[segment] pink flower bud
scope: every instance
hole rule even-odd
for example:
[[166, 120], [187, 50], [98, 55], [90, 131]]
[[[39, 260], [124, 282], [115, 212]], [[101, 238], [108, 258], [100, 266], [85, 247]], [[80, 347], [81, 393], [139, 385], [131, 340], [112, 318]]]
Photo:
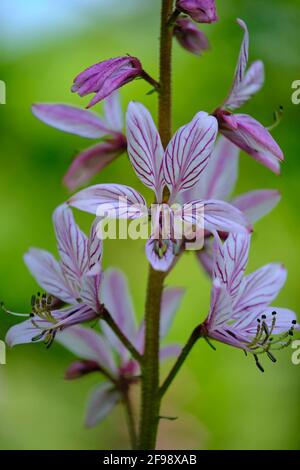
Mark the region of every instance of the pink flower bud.
[[100, 370], [98, 363], [96, 361], [88, 360], [78, 360], [80, 361], [75, 361], [72, 363], [70, 365], [67, 369], [65, 373], [65, 379], [70, 380], [79, 378], [89, 373]]
[[140, 61], [136, 58], [131, 56], [126, 56], [109, 59], [91, 66], [78, 75], [74, 80], [74, 81], [71, 91], [79, 94], [79, 96], [85, 96], [92, 93], [97, 93], [87, 106], [89, 108], [110, 95], [116, 90], [137, 77], [142, 75], [143, 71]]
[[214, 0], [177, 0], [176, 7], [178, 10], [188, 15], [195, 21], [201, 23], [211, 23], [216, 22], [218, 18], [217, 18], [215, 2]]
[[176, 22], [174, 29], [174, 34], [179, 43], [183, 48], [192, 53], [196, 55], [200, 55], [203, 51], [209, 49], [209, 42], [205, 34], [197, 28], [197, 27], [192, 21], [187, 18], [179, 18]]

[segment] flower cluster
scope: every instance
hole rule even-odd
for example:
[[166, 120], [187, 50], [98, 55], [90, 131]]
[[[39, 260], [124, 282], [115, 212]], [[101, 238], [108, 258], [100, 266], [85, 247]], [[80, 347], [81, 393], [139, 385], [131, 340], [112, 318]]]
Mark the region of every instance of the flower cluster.
[[[280, 200], [279, 191], [267, 189], [254, 190], [236, 197], [232, 196], [237, 181], [239, 152], [243, 150], [275, 173], [279, 173], [283, 153], [267, 129], [249, 115], [232, 113], [260, 90], [264, 81], [264, 68], [261, 61], [254, 62], [247, 71], [249, 40], [247, 25], [239, 19], [244, 35], [232, 86], [225, 102], [212, 113], [199, 111], [190, 122], [179, 128], [164, 149], [158, 130], [150, 113], [144, 105], [133, 101], [129, 103], [126, 114], [126, 132], [117, 89], [138, 77], [143, 78], [159, 93], [163, 93], [162, 86], [145, 72], [138, 58], [130, 56], [114, 58], [99, 62], [80, 73], [74, 80], [72, 91], [82, 96], [93, 94], [88, 109], [104, 99], [104, 118], [91, 111], [64, 104], [34, 104], [33, 114], [46, 124], [66, 132], [101, 141], [77, 155], [65, 176], [64, 183], [72, 191], [85, 184], [118, 156], [127, 151], [132, 168], [140, 181], [153, 191], [157, 212], [150, 212], [144, 196], [132, 187], [114, 183], [89, 186], [70, 196], [66, 202], [54, 211], [53, 219], [60, 261], [44, 250], [32, 248], [24, 256], [26, 265], [44, 292], [33, 296], [29, 313], [24, 321], [10, 328], [5, 339], [9, 345], [42, 341], [49, 347], [55, 339], [78, 357], [66, 371], [66, 379], [75, 379], [93, 372], [101, 373], [104, 379], [92, 393], [85, 422], [91, 427], [105, 417], [118, 402], [128, 403], [128, 393], [132, 385], [144, 380], [150, 360], [146, 350], [150, 340], [154, 341], [153, 352], [161, 359], [179, 355], [163, 390], [167, 388], [186, 355], [189, 342], [181, 352], [176, 344], [157, 348], [158, 341], [166, 336], [183, 295], [183, 289], [165, 287], [162, 282], [188, 247], [189, 237], [180, 240], [176, 233], [176, 225], [183, 223], [189, 227], [190, 235], [201, 232], [204, 240], [203, 250], [196, 251], [197, 258], [211, 279], [211, 306], [206, 320], [195, 328], [196, 333], [208, 341], [215, 340], [252, 354], [259, 369], [263, 370], [258, 356], [264, 353], [275, 363], [273, 351], [289, 345], [294, 331], [299, 329], [295, 313], [287, 309], [270, 306], [286, 280], [286, 270], [281, 264], [269, 264], [249, 275], [245, 275], [253, 223], [273, 209]], [[98, 222], [107, 212], [110, 217], [136, 221], [145, 215], [152, 228], [145, 250], [154, 287], [149, 284], [145, 317], [137, 328], [125, 274], [115, 269], [102, 270], [102, 241], [99, 237]], [[165, 27], [173, 29], [173, 33], [183, 47], [194, 54], [199, 54], [209, 46], [207, 39], [194, 23], [214, 23], [217, 19], [214, 0], [179, 0]], [[75, 222], [72, 207], [97, 216], [87, 237]], [[158, 308], [156, 338], [147, 334], [147, 309]], [[160, 390], [149, 390], [157, 401]], [[163, 228], [166, 224], [170, 229], [167, 236]], [[151, 326], [156, 318], [150, 317]]]

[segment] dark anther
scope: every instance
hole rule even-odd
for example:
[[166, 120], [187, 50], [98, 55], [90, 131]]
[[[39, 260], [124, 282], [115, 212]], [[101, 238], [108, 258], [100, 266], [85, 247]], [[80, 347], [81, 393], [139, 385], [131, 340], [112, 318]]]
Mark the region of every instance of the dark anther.
[[270, 351], [266, 351], [267, 354], [270, 360], [274, 363], [277, 361], [276, 359]]
[[260, 319], [258, 317], [257, 322], [260, 323]]
[[278, 313], [276, 311], [272, 311], [272, 315], [276, 315]]
[[262, 319], [266, 320], [264, 319], [266, 319], [266, 315], [262, 315]]
[[264, 370], [258, 359], [257, 355], [255, 354], [254, 353], [254, 357], [256, 365], [261, 372], [264, 372]]
[[294, 325], [296, 325], [297, 321], [295, 320], [293, 320], [292, 323]]

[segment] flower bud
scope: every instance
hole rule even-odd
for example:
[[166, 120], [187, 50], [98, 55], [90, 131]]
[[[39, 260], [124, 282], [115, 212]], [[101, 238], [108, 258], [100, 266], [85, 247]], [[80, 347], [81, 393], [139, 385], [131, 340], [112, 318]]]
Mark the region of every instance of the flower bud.
[[177, 0], [176, 5], [177, 10], [184, 13], [188, 15], [195, 21], [201, 23], [211, 23], [216, 22], [218, 18], [217, 18], [215, 2], [214, 0]]
[[179, 18], [176, 22], [174, 29], [174, 35], [181, 46], [188, 51], [196, 55], [200, 55], [205, 50], [209, 49], [209, 42], [205, 34], [197, 28], [197, 27], [192, 21], [187, 18]]

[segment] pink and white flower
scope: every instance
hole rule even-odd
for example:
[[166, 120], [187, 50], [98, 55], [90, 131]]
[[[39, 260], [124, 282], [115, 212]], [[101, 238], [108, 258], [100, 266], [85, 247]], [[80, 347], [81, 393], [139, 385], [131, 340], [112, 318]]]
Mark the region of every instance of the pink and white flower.
[[[71, 364], [64, 375], [68, 379], [78, 378], [92, 372], [102, 373], [105, 378], [92, 392], [87, 409], [86, 422], [87, 427], [94, 426], [107, 416], [114, 406], [124, 398], [124, 393], [128, 393], [129, 388], [139, 380], [140, 366], [138, 362], [132, 358], [127, 350], [107, 324], [100, 321], [101, 332], [80, 326], [74, 326], [57, 334], [56, 340], [80, 358]], [[115, 269], [110, 269], [103, 274], [103, 280], [101, 286], [101, 299], [124, 335], [129, 338], [140, 354], [144, 353], [144, 322], [137, 326], [131, 298], [126, 278], [122, 272]], [[163, 294], [161, 312], [160, 334], [162, 340], [167, 334], [184, 293], [184, 289], [174, 288], [166, 288]], [[179, 346], [174, 345], [161, 346], [160, 358], [163, 360], [176, 355], [180, 352]]]
[[267, 265], [248, 275], [244, 274], [247, 266], [250, 242], [250, 234], [230, 234], [224, 244], [216, 237], [214, 244], [213, 282], [211, 293], [211, 305], [209, 315], [201, 327], [202, 334], [206, 337], [219, 341], [243, 350], [247, 353], [253, 354], [257, 365], [263, 371], [258, 359], [259, 355], [265, 353], [274, 363], [276, 360], [272, 351], [283, 348], [291, 343], [294, 328], [299, 329], [295, 313], [290, 310], [270, 305], [277, 296], [286, 281], [287, 272], [283, 265], [272, 263]]
[[60, 261], [58, 261], [47, 251], [35, 248], [31, 248], [24, 256], [24, 260], [29, 270], [40, 286], [46, 293], [32, 297], [30, 314], [24, 314], [28, 319], [10, 328], [6, 337], [6, 341], [9, 346], [36, 341], [43, 341], [50, 346], [57, 332], [76, 324], [92, 320], [101, 315], [100, 287], [102, 276], [101, 262], [102, 252], [102, 242], [96, 237], [96, 224], [92, 225], [89, 238], [82, 232], [74, 220], [72, 210], [65, 205], [61, 205], [54, 211], [53, 219]]
[[84, 184], [125, 151], [127, 146], [126, 138], [122, 132], [123, 126], [123, 117], [118, 92], [115, 92], [105, 100], [104, 109], [104, 116], [102, 119], [92, 111], [65, 104], [55, 104], [37, 103], [32, 106], [32, 112], [39, 119], [45, 123], [53, 127], [68, 133], [91, 139], [103, 139], [98, 143], [88, 148], [79, 153], [75, 158], [64, 177], [64, 184], [72, 191]]
[[239, 108], [261, 89], [264, 82], [264, 64], [260, 61], [255, 61], [247, 70], [249, 46], [249, 35], [247, 27], [244, 21], [238, 19], [237, 21], [244, 31], [244, 35], [239, 56], [232, 87], [228, 96], [223, 105], [216, 110], [214, 114], [218, 120], [220, 132], [228, 139], [259, 162], [276, 173], [280, 173], [280, 162], [284, 160], [284, 156], [280, 148], [271, 135], [269, 131], [256, 120], [250, 116], [245, 114], [232, 114], [232, 110]]
[[[203, 112], [198, 113], [190, 123], [182, 127], [177, 131], [164, 152], [157, 129], [150, 114], [143, 105], [131, 102], [128, 108], [127, 115], [127, 130], [128, 152], [133, 167], [140, 180], [156, 194], [156, 209], [157, 221], [153, 221], [155, 234], [160, 231], [167, 217], [171, 220], [171, 233], [177, 222], [186, 222], [202, 229], [204, 224], [205, 229], [209, 231], [218, 230], [226, 232], [246, 230], [249, 223], [241, 212], [236, 208], [225, 202], [213, 199], [199, 199], [190, 201], [178, 209], [171, 207], [180, 195], [197, 184], [201, 174], [205, 169], [212, 153], [217, 132], [217, 122], [215, 118]], [[95, 214], [103, 207], [113, 207], [112, 217], [133, 219], [138, 218], [145, 214], [140, 208], [147, 207], [144, 197], [134, 189], [127, 186], [114, 184], [100, 184], [85, 189], [71, 197], [68, 203], [72, 206], [90, 213]], [[173, 239], [173, 232], [168, 238], [156, 237], [153, 232], [146, 246], [146, 255], [154, 269], [162, 271], [168, 271], [174, 260], [177, 248], [177, 239]], [[164, 198], [164, 189], [167, 185], [168, 191], [168, 196]], [[197, 210], [201, 206], [204, 210], [200, 217]], [[126, 207], [120, 204], [120, 200], [126, 201]]]
[[[267, 214], [277, 205], [281, 198], [280, 194], [277, 190], [269, 189], [255, 190], [240, 195], [236, 197], [232, 197], [237, 180], [238, 175], [239, 153], [239, 148], [221, 135], [217, 142], [206, 169], [201, 175], [196, 185], [191, 189], [182, 194], [181, 199], [183, 203], [196, 199], [213, 199], [224, 200], [229, 202], [243, 212], [246, 218], [253, 224], [258, 220]], [[204, 269], [211, 277], [213, 268], [213, 252], [212, 250], [213, 240], [210, 233], [206, 233], [203, 249], [195, 252]]]

